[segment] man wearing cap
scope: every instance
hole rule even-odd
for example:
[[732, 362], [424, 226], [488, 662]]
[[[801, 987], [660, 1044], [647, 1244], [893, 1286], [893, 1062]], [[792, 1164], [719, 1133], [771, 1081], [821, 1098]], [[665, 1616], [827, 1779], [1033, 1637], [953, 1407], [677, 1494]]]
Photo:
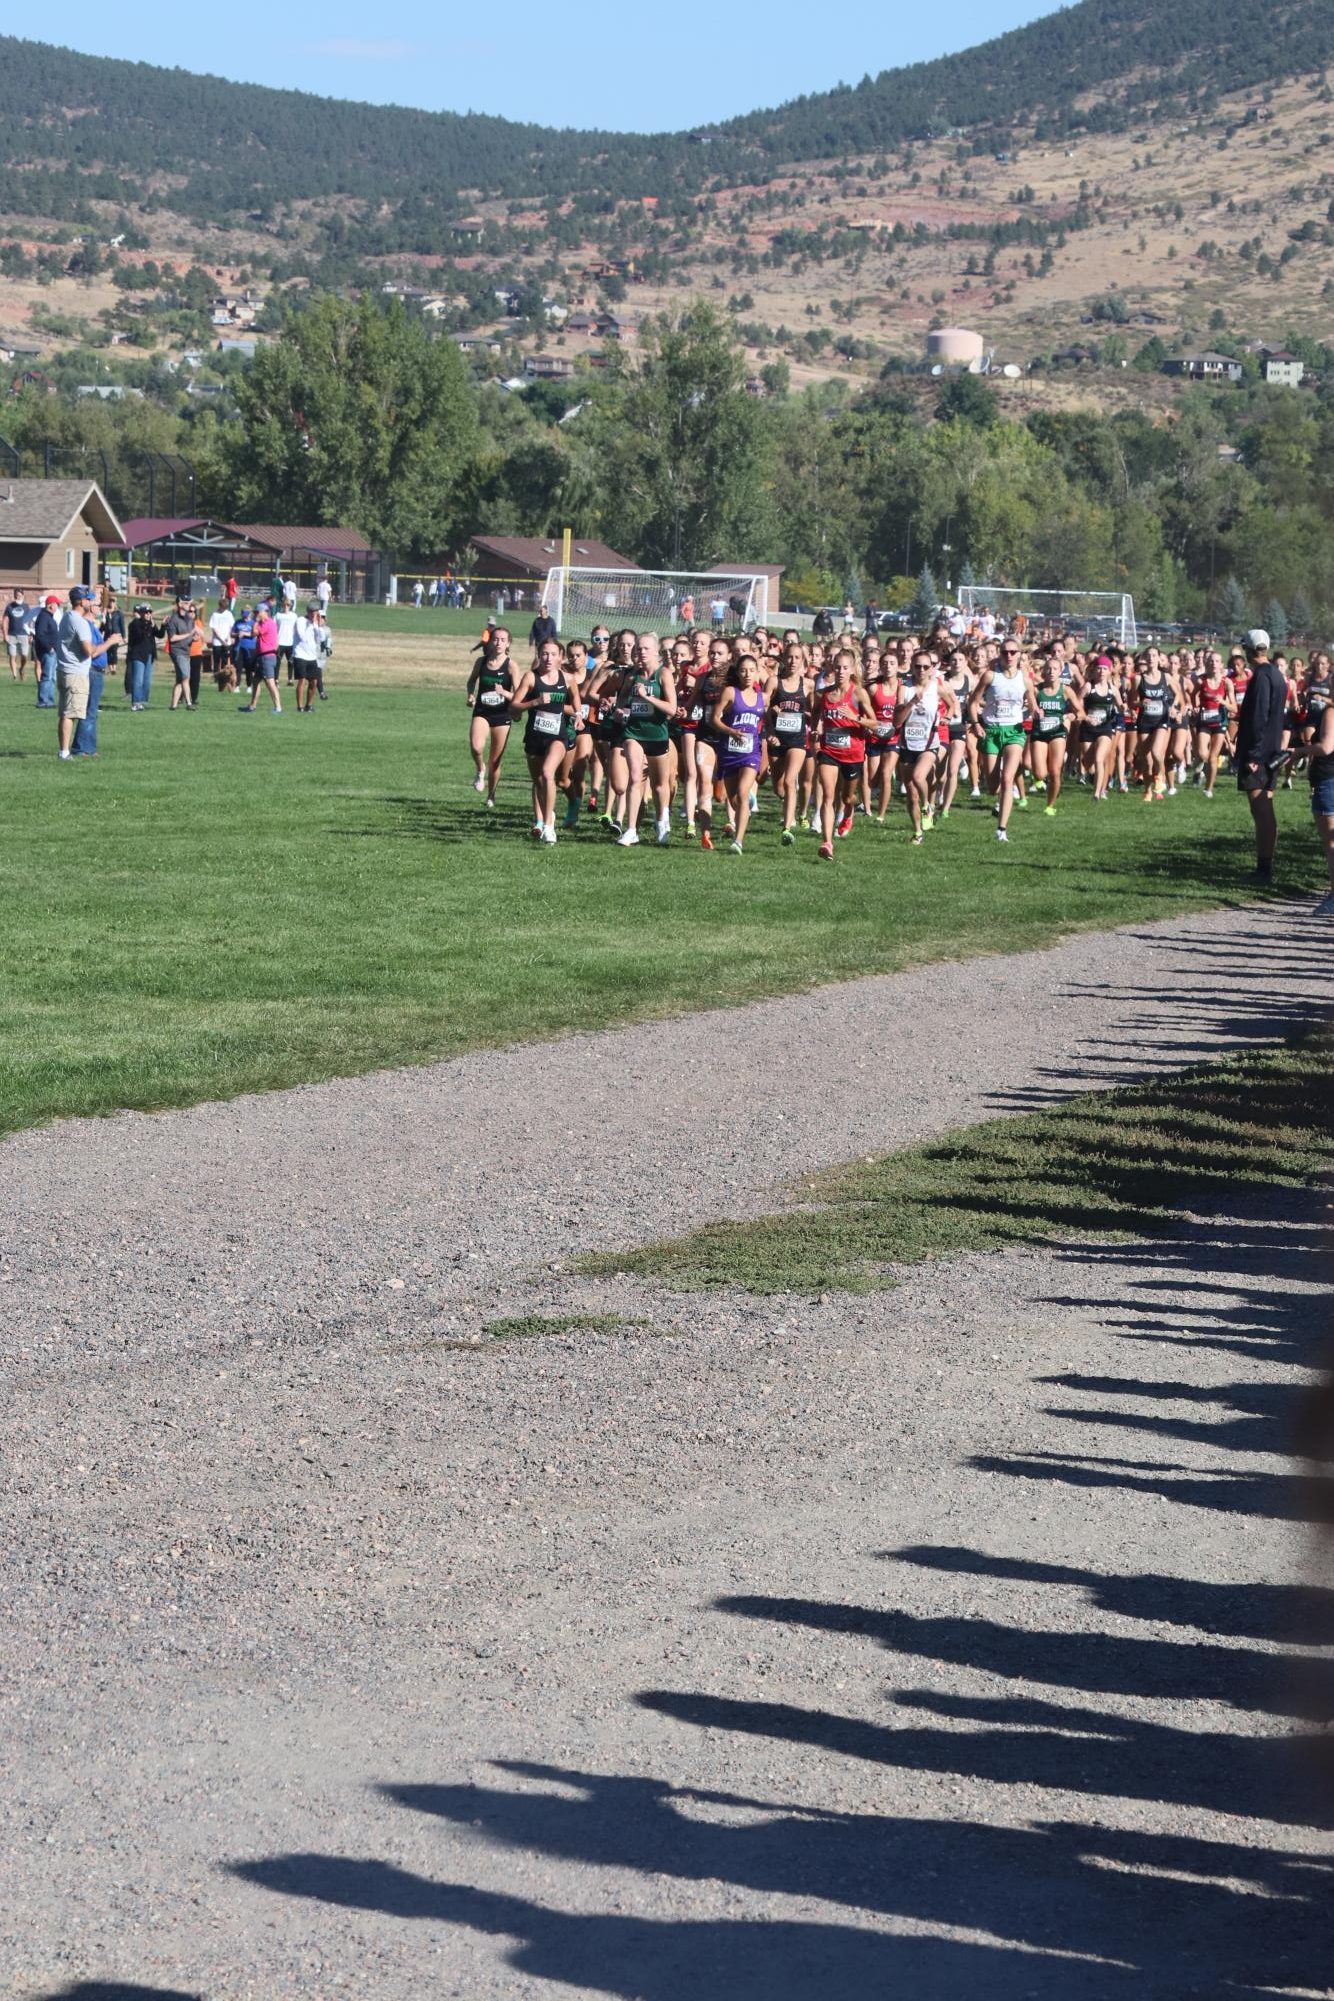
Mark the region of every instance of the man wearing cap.
[[188, 595], [178, 594], [175, 609], [166, 621], [165, 635], [175, 677], [170, 707], [174, 710], [180, 706], [193, 707], [191, 696], [191, 648], [195, 633], [196, 622], [192, 602]]
[[1246, 635], [1246, 650], [1252, 673], [1242, 701], [1238, 720], [1235, 759], [1239, 789], [1247, 794], [1255, 829], [1257, 861], [1255, 875], [1259, 882], [1271, 881], [1277, 832], [1273, 800], [1274, 787], [1283, 763], [1282, 742], [1288, 694], [1285, 677], [1269, 656], [1270, 637], [1266, 630], [1255, 628]]
[[46, 597], [33, 622], [33, 646], [38, 676], [36, 705], [40, 708], [55, 708], [57, 701], [57, 676], [60, 598], [54, 592]]
[[62, 616], [58, 627], [57, 672], [59, 699], [58, 739], [60, 760], [69, 761], [76, 724], [88, 715], [93, 658], [105, 654], [107, 642], [95, 640], [92, 627], [84, 613], [84, 607], [91, 601], [92, 593], [76, 585], [69, 593], [69, 604]]
[[26, 593], [22, 587], [15, 587], [0, 622], [3, 628], [12, 679], [23, 681], [31, 646], [31, 631], [36, 609], [26, 601]]

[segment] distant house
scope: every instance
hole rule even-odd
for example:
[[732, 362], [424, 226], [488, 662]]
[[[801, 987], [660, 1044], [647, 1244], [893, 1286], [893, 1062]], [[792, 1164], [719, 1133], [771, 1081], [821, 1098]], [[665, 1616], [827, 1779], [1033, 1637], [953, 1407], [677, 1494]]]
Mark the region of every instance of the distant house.
[[[472, 566], [479, 577], [489, 582], [498, 580], [520, 584], [544, 584], [549, 571], [562, 563], [562, 543], [560, 539], [474, 535], [471, 542]], [[575, 540], [572, 544], [571, 561], [573, 567], [637, 572], [636, 564], [600, 541]]]
[[484, 221], [480, 218], [472, 217], [458, 220], [450, 225], [450, 233], [456, 240], [480, 243], [484, 235]]
[[565, 331], [580, 335], [594, 335], [598, 329], [598, 322], [593, 314], [583, 311], [578, 311], [569, 315], [565, 322]]
[[37, 345], [7, 341], [0, 341], [0, 363], [8, 364], [21, 360], [35, 359], [41, 353]]
[[1261, 367], [1265, 384], [1296, 387], [1300, 385], [1305, 375], [1305, 365], [1302, 360], [1287, 350], [1265, 347], [1260, 350]]
[[461, 352], [468, 353], [480, 351], [493, 351], [499, 348], [501, 343], [494, 335], [474, 332], [472, 333], [457, 333], [451, 336]]
[[256, 337], [233, 337], [220, 339], [217, 344], [217, 351], [221, 353], [238, 353], [248, 359], [253, 359], [259, 343]]
[[1163, 364], [1163, 372], [1170, 375], [1202, 380], [1240, 382], [1243, 374], [1242, 364], [1231, 357], [1210, 351], [1169, 358]]
[[142, 400], [144, 392], [140, 389], [119, 384], [76, 385], [76, 395], [80, 397], [95, 397], [104, 401], [120, 401], [129, 398]]
[[569, 357], [540, 354], [525, 357], [523, 365], [525, 375], [531, 380], [565, 380], [574, 374], [574, 363]]
[[20, 587], [31, 593], [55, 591], [63, 595], [73, 584], [94, 585], [98, 580], [98, 546], [118, 540], [123, 531], [96, 482], [81, 480], [16, 479], [0, 482], [0, 588], [11, 590]]

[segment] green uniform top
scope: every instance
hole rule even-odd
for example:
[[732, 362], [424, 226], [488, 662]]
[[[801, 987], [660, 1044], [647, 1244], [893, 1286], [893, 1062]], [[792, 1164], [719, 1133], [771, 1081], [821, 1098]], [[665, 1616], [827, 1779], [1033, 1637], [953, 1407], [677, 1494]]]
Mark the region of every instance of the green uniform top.
[[650, 706], [649, 702], [635, 692], [636, 683], [642, 685], [654, 700], [665, 700], [660, 669], [652, 673], [636, 672], [629, 678], [627, 736], [649, 749], [665, 748], [668, 742], [668, 719], [665, 713]]
[[526, 738], [529, 748], [564, 740], [563, 713], [569, 698], [568, 688], [564, 675], [560, 672], [554, 684], [547, 683], [539, 675], [533, 682], [530, 698], [539, 698], [540, 706], [527, 710]]
[[1049, 737], [1064, 733], [1067, 701], [1066, 691], [1062, 686], [1051, 690], [1040, 688], [1035, 692], [1039, 711], [1036, 731], [1040, 737]]

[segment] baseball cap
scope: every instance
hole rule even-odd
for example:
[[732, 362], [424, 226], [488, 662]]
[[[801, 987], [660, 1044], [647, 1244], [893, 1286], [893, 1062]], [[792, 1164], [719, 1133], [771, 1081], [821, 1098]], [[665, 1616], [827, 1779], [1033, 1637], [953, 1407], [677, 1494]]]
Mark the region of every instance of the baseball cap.
[[58, 606], [61, 601], [58, 594], [52, 593], [46, 596], [44, 602], [47, 607]]
[[91, 591], [79, 586], [74, 586], [69, 593], [70, 602], [75, 603], [91, 601], [93, 595]]
[[1270, 646], [1270, 635], [1266, 630], [1259, 628], [1253, 628], [1246, 634], [1246, 646], [1250, 651], [1268, 650]]

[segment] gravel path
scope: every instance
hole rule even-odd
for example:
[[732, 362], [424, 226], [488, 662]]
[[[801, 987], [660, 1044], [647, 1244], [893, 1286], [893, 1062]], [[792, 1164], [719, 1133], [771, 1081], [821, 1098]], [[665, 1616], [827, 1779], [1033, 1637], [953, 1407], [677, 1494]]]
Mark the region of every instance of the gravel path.
[[[1151, 1996], [1327, 1991], [1333, 1806], [1290, 1765], [1298, 1581], [1310, 1563], [1285, 1437], [1328, 1305], [1321, 1203], [1208, 1222], [1184, 1243], [1044, 1249], [953, 1260], [870, 1300], [691, 1299], [552, 1271], [576, 1250], [770, 1205], [781, 1174], [1279, 1033], [1330, 1008], [1329, 931], [1285, 907], [1088, 938], [1030, 957], [938, 966], [751, 1008], [165, 1116], [63, 1126], [4, 1146], [0, 1337], [12, 1385], [5, 1423], [3, 1669], [10, 1779], [1, 1804], [0, 1991], [47, 1996], [95, 1979], [221, 1997], [620, 1996]], [[464, 1350], [451, 1344], [493, 1314], [569, 1305], [648, 1321], [635, 1332]], [[795, 1068], [742, 1128], [723, 1109], [786, 1049]], [[806, 1083], [821, 1045], [854, 1077], [825, 1100]], [[931, 1098], [900, 1053], [926, 1035], [937, 1050]]]

